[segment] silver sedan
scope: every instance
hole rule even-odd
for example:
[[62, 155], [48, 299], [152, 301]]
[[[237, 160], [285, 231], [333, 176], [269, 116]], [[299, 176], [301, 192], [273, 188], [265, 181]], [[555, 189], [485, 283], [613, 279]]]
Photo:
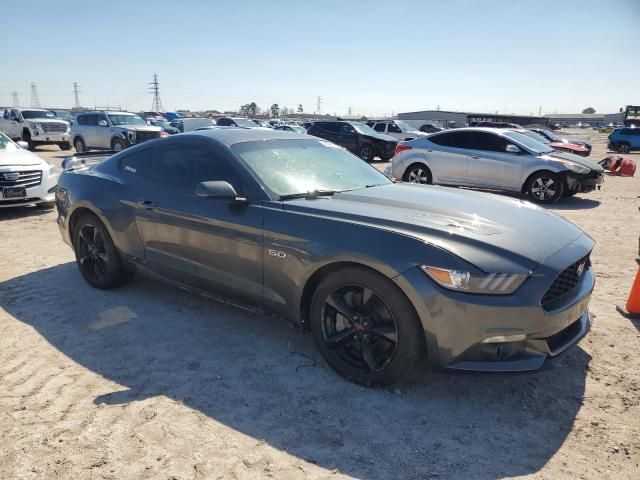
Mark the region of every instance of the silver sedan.
[[568, 153], [558, 152], [528, 136], [515, 131], [491, 128], [464, 128], [441, 132], [398, 144], [392, 163], [391, 172], [393, 176], [406, 182], [474, 187], [492, 190], [500, 190], [525, 193], [532, 201], [540, 203], [554, 203], [563, 196], [573, 195], [579, 192], [588, 192], [600, 187], [603, 177], [603, 169], [593, 161]]

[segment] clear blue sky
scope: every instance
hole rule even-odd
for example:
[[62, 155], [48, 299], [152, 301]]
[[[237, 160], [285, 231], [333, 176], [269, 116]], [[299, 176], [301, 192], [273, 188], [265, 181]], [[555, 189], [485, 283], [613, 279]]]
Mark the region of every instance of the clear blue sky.
[[42, 106], [70, 107], [73, 103], [72, 82], [80, 84], [82, 105], [120, 105], [131, 110], [149, 109], [153, 100], [146, 90], [154, 72], [159, 74], [161, 97], [166, 110], [189, 108], [236, 109], [242, 104], [254, 101], [261, 107], [302, 105], [310, 113], [316, 108], [316, 96], [322, 96], [322, 112], [344, 114], [350, 106], [354, 114], [379, 115], [430, 108], [510, 112], [525, 113], [577, 112], [590, 105], [600, 112], [611, 112], [628, 103], [640, 104], [640, 0], [418, 1], [350, 1], [344, 0], [300, 1], [109, 1], [33, 0], [4, 5], [0, 41], [2, 48], [0, 75], [0, 105], [12, 105], [11, 90], [17, 90], [22, 106], [30, 105], [30, 82], [36, 82]]

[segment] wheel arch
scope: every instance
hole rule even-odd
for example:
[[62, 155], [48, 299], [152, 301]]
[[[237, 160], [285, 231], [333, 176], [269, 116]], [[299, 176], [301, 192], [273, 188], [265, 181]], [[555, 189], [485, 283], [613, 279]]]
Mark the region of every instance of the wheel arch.
[[[322, 280], [328, 275], [339, 270], [352, 267], [355, 267], [364, 269], [388, 279], [391, 284], [395, 285], [398, 289], [407, 299], [414, 309], [413, 303], [404, 290], [390, 277], [381, 270], [361, 262], [348, 260], [338, 260], [326, 264], [315, 270], [307, 279], [301, 292], [299, 304], [299, 319], [302, 331], [309, 331], [309, 319], [311, 304], [315, 291]], [[419, 317], [416, 311], [416, 315]]]

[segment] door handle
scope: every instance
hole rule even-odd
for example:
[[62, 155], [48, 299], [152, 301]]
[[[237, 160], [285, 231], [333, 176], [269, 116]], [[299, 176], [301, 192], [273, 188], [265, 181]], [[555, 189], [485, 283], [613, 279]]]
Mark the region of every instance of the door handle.
[[149, 210], [153, 211], [157, 209], [157, 205], [153, 202], [146, 200], [141, 200], [137, 201], [138, 205], [147, 210]]

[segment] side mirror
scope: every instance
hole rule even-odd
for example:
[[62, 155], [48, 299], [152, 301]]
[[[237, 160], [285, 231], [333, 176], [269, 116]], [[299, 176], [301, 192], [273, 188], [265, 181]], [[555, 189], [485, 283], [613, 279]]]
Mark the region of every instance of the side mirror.
[[106, 121], [107, 120], [99, 120], [98, 122], [98, 126], [103, 127], [107, 127], [108, 125]]
[[28, 143], [24, 141], [20, 140], [21, 141], [17, 141], [16, 143], [18, 146], [19, 147], [23, 149], [28, 149]]
[[12, 117], [11, 120], [15, 122], [21, 123], [21, 120], [17, 117]]
[[511, 153], [521, 153], [521, 149], [515, 145], [513, 144], [508, 144], [505, 149], [506, 152]]
[[238, 197], [237, 193], [232, 185], [225, 181], [207, 181], [199, 183], [196, 187], [195, 194], [197, 197], [204, 198], [229, 200], [247, 201], [243, 197]]

